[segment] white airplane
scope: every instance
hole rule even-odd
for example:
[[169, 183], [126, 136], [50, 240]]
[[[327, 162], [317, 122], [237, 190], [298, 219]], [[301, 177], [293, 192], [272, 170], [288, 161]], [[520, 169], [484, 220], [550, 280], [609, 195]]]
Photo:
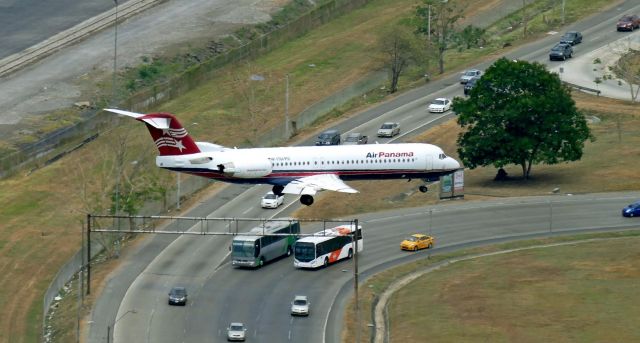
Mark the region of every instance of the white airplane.
[[[308, 206], [314, 202], [313, 195], [322, 190], [329, 190], [350, 193], [359, 192], [345, 184], [342, 180], [421, 179], [427, 182], [438, 180], [441, 175], [448, 174], [460, 168], [460, 164], [454, 159], [445, 155], [441, 148], [430, 144], [411, 143], [364, 145], [287, 147], [236, 149], [205, 142], [194, 142], [185, 129], [172, 114], [164, 113], [142, 114], [115, 109], [106, 109], [106, 111], [134, 118], [145, 123], [159, 151], [156, 161], [158, 167], [170, 170], [214, 179], [225, 182], [245, 184], [271, 184], [275, 194], [294, 194], [300, 196], [300, 202]], [[422, 193], [427, 191], [427, 187], [423, 185], [419, 188]]]

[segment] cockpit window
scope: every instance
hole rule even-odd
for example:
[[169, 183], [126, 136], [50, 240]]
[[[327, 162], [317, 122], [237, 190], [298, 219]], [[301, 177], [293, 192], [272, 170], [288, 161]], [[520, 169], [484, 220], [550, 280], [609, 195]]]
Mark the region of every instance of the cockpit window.
[[439, 159], [442, 160], [448, 157], [444, 154], [442, 153], [440, 154], [439, 155]]

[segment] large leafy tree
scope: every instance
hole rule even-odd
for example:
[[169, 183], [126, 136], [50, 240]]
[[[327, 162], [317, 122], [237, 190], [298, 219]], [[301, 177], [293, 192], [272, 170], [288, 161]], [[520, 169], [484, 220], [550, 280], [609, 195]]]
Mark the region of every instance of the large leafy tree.
[[458, 123], [465, 131], [458, 136], [458, 153], [465, 165], [470, 168], [492, 165], [498, 168], [511, 164], [521, 165], [524, 179], [529, 178], [532, 164], [556, 164], [562, 161], [574, 161], [582, 158], [584, 143], [587, 139], [593, 139], [584, 117], [576, 108], [569, 89], [562, 84], [557, 74], [550, 73], [542, 64], [523, 61], [513, 61], [502, 58], [495, 62], [486, 72], [471, 91], [468, 99], [454, 98], [453, 109], [459, 114]]

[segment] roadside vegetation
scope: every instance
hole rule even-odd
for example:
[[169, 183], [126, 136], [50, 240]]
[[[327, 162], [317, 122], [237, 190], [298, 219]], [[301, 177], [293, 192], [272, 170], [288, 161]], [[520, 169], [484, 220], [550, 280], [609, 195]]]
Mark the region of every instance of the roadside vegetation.
[[[141, 201], [162, 197], [175, 183], [175, 174], [158, 170], [153, 163], [155, 148], [144, 127], [133, 121], [125, 121], [119, 126], [104, 132], [95, 141], [48, 166], [30, 173], [25, 172], [0, 181], [0, 260], [1, 282], [5, 290], [0, 295], [0, 342], [37, 342], [42, 331], [41, 299], [43, 291], [60, 266], [80, 247], [82, 222], [88, 211], [115, 211], [115, 186], [130, 194], [131, 206], [133, 214]], [[257, 139], [281, 122], [284, 111], [284, 76], [290, 74], [291, 98], [289, 112], [295, 113], [351, 84], [379, 67], [377, 55], [371, 53], [382, 32], [414, 14], [416, 2], [401, 0], [375, 0], [363, 8], [339, 18], [263, 57], [221, 69], [218, 76], [182, 97], [174, 99], [153, 110], [176, 113], [192, 135], [203, 141], [211, 141], [230, 146], [260, 145]], [[603, 119], [593, 134], [599, 134], [599, 128], [619, 127], [618, 131], [602, 130], [603, 138], [588, 146], [581, 164], [564, 165], [538, 171], [526, 185], [519, 183], [495, 185], [481, 168], [465, 178], [467, 193], [521, 195], [547, 192], [547, 185], [561, 183], [563, 190], [592, 191], [640, 189], [640, 182], [630, 172], [603, 165], [602, 159], [592, 157], [587, 151], [605, 153], [629, 162], [630, 170], [638, 170], [639, 159], [632, 158], [640, 136], [637, 111], [628, 114], [626, 105], [600, 98], [592, 111]], [[436, 200], [433, 192], [428, 196], [413, 194], [416, 185], [390, 181], [375, 184], [353, 183], [362, 193], [355, 195], [323, 194], [318, 200], [323, 206], [314, 206], [321, 216], [333, 217], [383, 208], [417, 206]], [[445, 71], [456, 71], [463, 66], [501, 51], [502, 43], [482, 48], [474, 48], [460, 52], [455, 49], [447, 52]], [[442, 145], [447, 153], [455, 155], [455, 125], [448, 123], [417, 139]], [[402, 91], [424, 81], [425, 68], [435, 76], [436, 64], [410, 67], [399, 79], [398, 89]], [[388, 96], [387, 91], [377, 89], [364, 99], [356, 100], [334, 112], [336, 116], [354, 113]], [[567, 4], [577, 2], [584, 4], [578, 18], [594, 12], [607, 1], [567, 0]], [[482, 0], [462, 1], [466, 16], [475, 15], [474, 9], [481, 8]], [[126, 138], [126, 149], [119, 149], [116, 143], [123, 141], [122, 131], [132, 131]], [[323, 122], [298, 134], [305, 135], [327, 123]], [[263, 81], [251, 81], [251, 75], [263, 75]], [[125, 211], [127, 204], [119, 203], [119, 209]], [[602, 183], [602, 175], [611, 177]], [[334, 205], [342, 203], [340, 212]]]
[[[389, 342], [410, 342], [423, 340], [465, 342], [489, 341], [494, 342], [569, 342], [636, 341], [640, 339], [640, 331], [634, 321], [640, 313], [635, 305], [640, 299], [636, 286], [640, 279], [640, 267], [637, 263], [640, 230], [614, 233], [589, 234], [514, 242], [471, 249], [450, 254], [436, 254], [424, 259], [382, 272], [371, 277], [360, 288], [360, 330], [361, 342], [369, 342], [372, 329], [366, 325], [371, 322], [372, 307], [378, 297], [396, 280], [444, 261], [465, 256], [565, 242], [576, 242], [569, 245], [542, 247], [461, 261], [423, 275], [396, 292], [388, 303]], [[348, 309], [343, 341], [353, 341], [355, 337], [356, 318], [352, 301]]]

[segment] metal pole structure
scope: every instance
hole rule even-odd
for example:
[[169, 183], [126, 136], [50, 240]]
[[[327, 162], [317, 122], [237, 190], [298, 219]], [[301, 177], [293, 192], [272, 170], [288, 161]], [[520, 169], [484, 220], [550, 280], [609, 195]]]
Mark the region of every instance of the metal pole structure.
[[355, 303], [356, 325], [356, 343], [360, 343], [360, 320], [359, 305], [358, 282], [358, 242], [359, 236], [358, 231], [359, 233], [358, 226], [358, 219], [355, 219], [354, 222], [355, 229], [354, 236], [354, 255], [353, 253], [354, 259], [354, 287]]
[[115, 28], [114, 45], [114, 59], [113, 70], [112, 93], [112, 100], [113, 104], [111, 105], [115, 105], [117, 91], [116, 90], [116, 83], [117, 61], [117, 31], [118, 9], [118, 0], [114, 0], [115, 4], [115, 17], [114, 24]]
[[549, 201], [549, 231], [551, 234], [552, 230], [552, 204], [550, 199]]
[[562, 0], [561, 6], [562, 18], [562, 25], [566, 24], [565, 23], [565, 0]]
[[90, 285], [91, 275], [90, 277], [91, 269], [90, 261], [91, 257], [91, 235], [90, 237], [91, 229], [91, 216], [89, 213], [87, 216], [87, 258], [86, 262], [87, 276], [87, 288], [86, 286], [87, 291], [86, 294], [89, 295], [90, 293]]
[[429, 3], [428, 8], [428, 40], [431, 41], [431, 6]]
[[177, 209], [180, 210], [180, 196], [181, 190], [180, 186], [181, 182], [180, 173], [177, 173]]
[[429, 235], [432, 236], [432, 209], [430, 209], [429, 212]]
[[286, 78], [285, 76], [286, 81], [285, 102], [285, 139], [289, 139], [290, 138], [289, 129], [289, 74], [286, 74]]

